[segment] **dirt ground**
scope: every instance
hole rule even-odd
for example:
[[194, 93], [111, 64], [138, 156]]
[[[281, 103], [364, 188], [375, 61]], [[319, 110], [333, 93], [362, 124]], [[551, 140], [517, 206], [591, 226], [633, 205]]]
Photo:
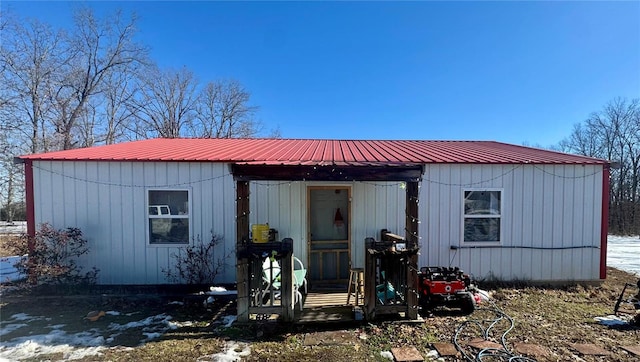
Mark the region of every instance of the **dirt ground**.
[[[103, 290], [43, 294], [4, 291], [0, 303], [0, 353], [14, 341], [48, 333], [57, 325], [69, 335], [82, 335], [90, 332], [105, 348], [97, 355], [82, 357], [80, 361], [108, 360], [113, 361], [175, 361], [179, 360], [212, 361], [231, 354], [243, 360], [256, 361], [314, 361], [318, 360], [351, 361], [383, 361], [380, 352], [403, 346], [413, 346], [424, 356], [428, 355], [436, 342], [451, 342], [457, 332], [461, 342], [470, 339], [479, 331], [460, 329], [462, 324], [471, 319], [492, 319], [496, 307], [514, 320], [513, 328], [505, 335], [505, 343], [510, 349], [517, 343], [536, 344], [546, 351], [546, 355], [534, 357], [541, 361], [639, 361], [639, 357], [622, 350], [623, 346], [640, 346], [640, 327], [630, 325], [610, 327], [598, 323], [594, 318], [611, 314], [616, 300], [625, 283], [633, 283], [628, 296], [638, 291], [635, 285], [637, 279], [633, 275], [609, 268], [607, 281], [598, 286], [574, 286], [565, 288], [503, 287], [490, 288], [495, 304], [486, 303], [470, 316], [463, 316], [454, 311], [440, 310], [419, 323], [376, 322], [354, 325], [310, 326], [261, 323], [224, 325], [236, 314], [234, 298], [218, 298], [213, 304], [203, 305], [204, 296], [125, 293], [121, 289], [108, 294]], [[337, 332], [346, 343], [309, 345], [309, 334]], [[606, 356], [580, 355], [572, 345], [591, 343], [609, 352]], [[15, 315], [38, 316], [24, 328], [7, 329]], [[488, 338], [500, 343], [501, 334], [510, 327], [504, 318]], [[93, 323], [83, 318], [93, 309], [111, 312]], [[27, 360], [61, 360], [68, 356], [61, 352], [36, 356]], [[463, 360], [462, 356], [446, 357], [445, 361]], [[466, 346], [470, 354], [479, 352]], [[139, 323], [153, 320], [156, 325]]]
[[[545, 354], [527, 356], [542, 361], [640, 361], [640, 357], [625, 351], [624, 346], [640, 346], [640, 325], [605, 326], [594, 319], [612, 314], [615, 302], [626, 283], [631, 283], [625, 299], [638, 292], [636, 276], [609, 267], [606, 280], [599, 285], [556, 288], [486, 285], [479, 286], [492, 292], [492, 303], [485, 303], [470, 316], [463, 316], [455, 311], [439, 310], [426, 317], [423, 323], [374, 322], [354, 325], [305, 326], [274, 323], [230, 324], [237, 311], [234, 298], [219, 298], [207, 305], [203, 304], [205, 295], [150, 293], [127, 289], [61, 290], [53, 291], [11, 290], [0, 286], [0, 360], [13, 352], [8, 348], [35, 336], [50, 336], [53, 330], [68, 336], [77, 336], [90, 340], [103, 347], [98, 354], [77, 358], [81, 361], [109, 360], [114, 361], [172, 361], [181, 360], [208, 361], [236, 358], [251, 361], [384, 361], [381, 352], [400, 347], [414, 346], [423, 357], [433, 353], [434, 343], [451, 343], [457, 335], [463, 351], [473, 358], [480, 351], [464, 344], [482, 334], [479, 325], [469, 324], [469, 320], [479, 320], [486, 324], [501, 318], [487, 336], [489, 340], [500, 343], [504, 333], [504, 343], [511, 352], [517, 343], [533, 344], [541, 347]], [[345, 343], [309, 345], [310, 335], [329, 332], [338, 333]], [[52, 351], [22, 359], [30, 361], [70, 359], [68, 352]], [[603, 356], [582, 355], [575, 348], [575, 344], [594, 344], [610, 354]], [[17, 241], [17, 236], [0, 234], [0, 256], [11, 255], [6, 245]], [[84, 319], [89, 311], [105, 311], [110, 313], [93, 322]], [[453, 357], [444, 357], [445, 361], [465, 360], [463, 354]], [[29, 321], [19, 321], [25, 316], [30, 316]], [[632, 314], [621, 314], [630, 318]]]
[[6, 234], [0, 233], [0, 257], [10, 256], [14, 255], [12, 250], [11, 248], [11, 244], [19, 242], [20, 238], [20, 236], [19, 235], [11, 234]]

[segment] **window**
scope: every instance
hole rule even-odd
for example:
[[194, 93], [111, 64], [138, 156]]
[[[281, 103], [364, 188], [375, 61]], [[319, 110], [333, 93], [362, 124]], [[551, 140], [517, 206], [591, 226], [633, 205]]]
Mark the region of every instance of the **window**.
[[190, 208], [189, 199], [189, 190], [148, 190], [148, 217], [149, 239], [149, 244], [185, 244], [189, 243], [190, 237], [190, 221], [189, 212]]
[[464, 231], [464, 242], [486, 242], [499, 243], [501, 238], [501, 213], [502, 209], [501, 200], [501, 190], [464, 190], [464, 223], [463, 227]]

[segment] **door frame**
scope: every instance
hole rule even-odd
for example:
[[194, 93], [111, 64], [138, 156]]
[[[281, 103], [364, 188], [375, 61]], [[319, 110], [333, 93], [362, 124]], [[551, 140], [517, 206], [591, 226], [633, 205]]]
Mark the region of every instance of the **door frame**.
[[[307, 185], [306, 222], [307, 250], [307, 269], [314, 267], [322, 268], [322, 265], [317, 266], [311, 265], [311, 256], [312, 250], [311, 246], [312, 242], [311, 235], [311, 194], [312, 190], [347, 190], [347, 204], [348, 208], [347, 213], [348, 227], [346, 243], [347, 241], [347, 261], [348, 259], [347, 271], [351, 264], [352, 240], [352, 226], [353, 222], [352, 213], [352, 185], [337, 184], [329, 185]], [[339, 271], [341, 266], [339, 258], [337, 258], [337, 274], [339, 278]], [[338, 278], [338, 282], [342, 280]], [[347, 282], [347, 278], [343, 281]]]

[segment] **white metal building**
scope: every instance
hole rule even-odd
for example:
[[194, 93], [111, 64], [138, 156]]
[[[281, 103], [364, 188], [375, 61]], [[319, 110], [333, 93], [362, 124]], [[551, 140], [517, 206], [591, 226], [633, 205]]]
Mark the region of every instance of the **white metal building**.
[[[364, 238], [379, 237], [381, 228], [403, 235], [409, 222], [415, 222], [420, 250], [418, 266], [457, 266], [479, 278], [544, 282], [549, 281], [591, 281], [605, 278], [609, 162], [601, 160], [494, 142], [432, 141], [365, 141], [242, 139], [158, 139], [24, 156], [17, 159], [25, 164], [28, 214], [28, 233], [35, 233], [39, 224], [48, 222], [56, 228], [79, 227], [88, 239], [91, 252], [83, 261], [85, 267], [98, 267], [100, 284], [166, 284], [164, 272], [180, 248], [199, 239], [208, 241], [213, 232], [225, 240], [216, 250], [216, 256], [226, 256], [226, 267], [218, 282], [234, 283], [236, 274], [234, 253], [237, 243], [236, 212], [238, 170], [249, 168], [261, 176], [250, 181], [250, 224], [265, 223], [278, 231], [278, 238], [291, 237], [294, 241], [294, 254], [307, 264], [312, 281], [342, 281], [348, 277], [348, 266], [364, 266]], [[406, 182], [418, 183], [418, 215], [407, 215]]]

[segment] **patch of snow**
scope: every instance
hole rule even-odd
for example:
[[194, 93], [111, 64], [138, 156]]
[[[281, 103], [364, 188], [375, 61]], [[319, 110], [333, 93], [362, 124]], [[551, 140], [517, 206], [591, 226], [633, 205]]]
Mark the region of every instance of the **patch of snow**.
[[637, 256], [640, 255], [640, 238], [637, 236], [619, 236], [609, 235], [607, 239], [607, 265], [631, 273], [633, 273], [640, 276], [640, 258]]
[[143, 332], [142, 334], [146, 336], [147, 338], [142, 342], [150, 341], [150, 340], [159, 338], [162, 334], [163, 333], [153, 332]]
[[117, 311], [106, 311], [105, 313], [106, 315], [117, 316], [121, 315], [121, 313]]
[[172, 318], [172, 317], [163, 313], [158, 315], [148, 317], [142, 320], [138, 321], [133, 321], [125, 324], [111, 323], [108, 327], [108, 329], [113, 330], [119, 330], [121, 331], [126, 329], [143, 327], [152, 325], [153, 324], [165, 324], [168, 326], [169, 322]]
[[184, 303], [180, 301], [171, 301], [173, 302], [169, 302], [168, 305], [184, 305]]
[[62, 353], [64, 360], [71, 360], [100, 355], [103, 349], [104, 337], [95, 334], [95, 331], [87, 331], [74, 334], [70, 334], [58, 329], [54, 329], [49, 334], [37, 335], [33, 335], [15, 338], [9, 342], [3, 342], [0, 352], [0, 359], [5, 358], [9, 360], [32, 359], [43, 354]]
[[438, 358], [439, 357], [439, 353], [435, 350], [430, 350], [426, 355], [427, 358], [433, 360]]
[[222, 352], [211, 355], [201, 357], [197, 359], [197, 362], [213, 361], [214, 362], [228, 362], [241, 361], [243, 357], [249, 356], [251, 352], [249, 344], [241, 342], [230, 341], [226, 342], [224, 350]]
[[[53, 330], [47, 334], [18, 337], [8, 341], [2, 340], [0, 344], [0, 362], [27, 359], [37, 359], [38, 355], [46, 354], [59, 353], [63, 355], [63, 360], [72, 360], [101, 355], [106, 343], [112, 343], [119, 332], [129, 328], [143, 328], [143, 333], [146, 337], [141, 343], [157, 338], [171, 329], [175, 329], [175, 324], [169, 321], [173, 318], [165, 313], [146, 318], [142, 320], [123, 324], [112, 323], [107, 327], [107, 331], [115, 331], [107, 339], [103, 335], [106, 331], [95, 328], [73, 334], [69, 334], [62, 330], [63, 324], [47, 326]], [[29, 322], [44, 319], [40, 317], [32, 317], [22, 312], [9, 317], [13, 321], [18, 321], [26, 323], [13, 323], [5, 325], [0, 331], [5, 334], [17, 329], [27, 326]], [[112, 316], [120, 313], [112, 311]]]
[[54, 325], [45, 327], [46, 328], [56, 329], [60, 329], [64, 327], [66, 325], [64, 324], [56, 324], [58, 325]]
[[41, 319], [41, 317], [32, 317], [25, 313], [19, 313], [11, 316], [10, 319], [12, 319], [18, 321], [30, 321], [38, 319]]
[[28, 258], [25, 254], [24, 256], [18, 256], [0, 257], [0, 283], [9, 282], [13, 282], [26, 279], [26, 276], [18, 271], [15, 265], [19, 262]]
[[10, 223], [2, 222], [0, 224], [0, 234], [17, 234], [26, 233], [26, 221], [16, 221], [11, 224]]
[[226, 295], [237, 295], [237, 290], [232, 290], [230, 291], [223, 287], [220, 287], [212, 286], [209, 288], [210, 290], [203, 294], [210, 295], [219, 295], [217, 296]]
[[27, 325], [29, 324], [21, 323], [18, 323], [14, 324], [9, 324], [0, 328], [0, 336], [2, 336], [6, 334], [8, 334], [23, 327], [29, 326]]
[[180, 322], [176, 321], [171, 321], [167, 324], [169, 324], [170, 329], [174, 330], [183, 327], [187, 327], [192, 326], [195, 324], [191, 321]]

